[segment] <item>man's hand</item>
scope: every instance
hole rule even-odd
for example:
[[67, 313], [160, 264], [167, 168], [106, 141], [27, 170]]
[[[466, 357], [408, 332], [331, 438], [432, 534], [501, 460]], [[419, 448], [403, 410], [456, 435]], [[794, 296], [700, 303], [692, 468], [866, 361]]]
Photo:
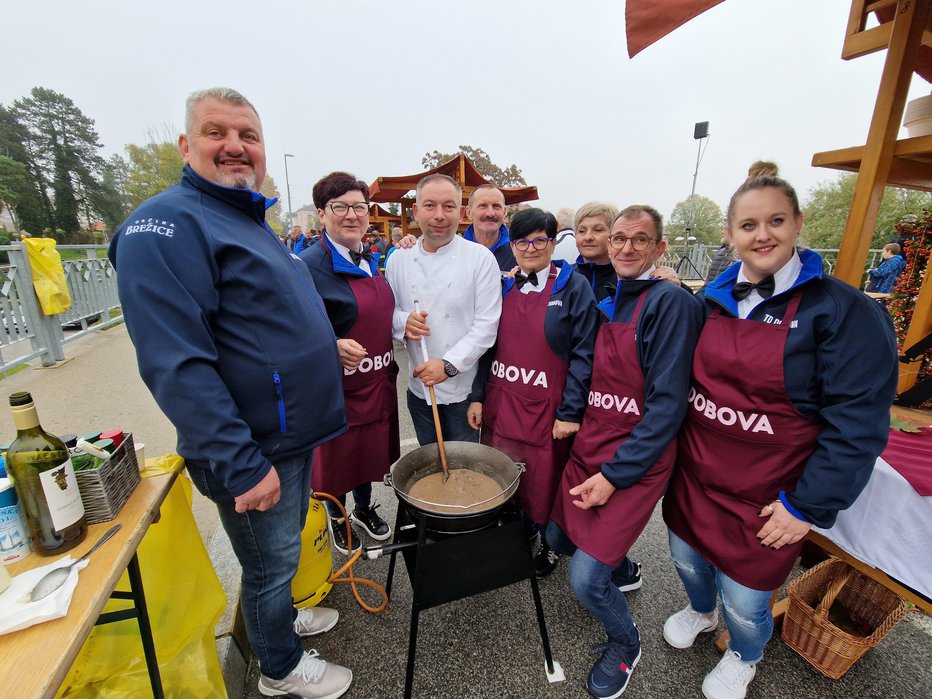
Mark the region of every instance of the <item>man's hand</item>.
[[580, 427], [580, 423], [563, 421], [556, 419], [554, 423], [552, 432], [553, 438], [558, 440], [567, 438], [578, 431]]
[[345, 339], [337, 339], [337, 343], [341, 364], [345, 370], [351, 371], [355, 370], [367, 353], [366, 349], [353, 339], [343, 338]]
[[280, 481], [276, 470], [273, 465], [264, 478], [252, 488], [241, 495], [234, 497], [236, 513], [243, 513], [249, 510], [267, 511], [276, 505], [280, 498]]
[[480, 402], [471, 402], [467, 410], [467, 420], [469, 425], [475, 430], [481, 429], [482, 424], [483, 404]]
[[431, 359], [419, 365], [414, 369], [413, 376], [421, 380], [424, 385], [428, 387], [436, 385], [445, 381], [449, 378], [444, 371], [443, 359]]
[[397, 242], [395, 246], [402, 249], [409, 249], [417, 245], [418, 238], [411, 234], [407, 234], [407, 235]]
[[412, 311], [407, 318], [405, 328], [405, 334], [410, 340], [418, 341], [421, 337], [430, 335], [430, 330], [426, 323], [426, 319], [429, 314], [425, 311]]
[[570, 489], [569, 494], [575, 496], [579, 496], [582, 500], [574, 500], [573, 504], [581, 509], [585, 510], [605, 504], [616, 489], [601, 473], [597, 473], [581, 484]]
[[676, 272], [673, 268], [664, 266], [656, 266], [654, 273], [650, 276], [653, 278], [660, 279], [671, 282], [679, 286], [681, 281]]
[[763, 546], [769, 546], [773, 549], [778, 549], [797, 542], [805, 536], [811, 528], [812, 524], [799, 519], [786, 510], [781, 501], [777, 500], [762, 508], [758, 516], [769, 518], [756, 535]]

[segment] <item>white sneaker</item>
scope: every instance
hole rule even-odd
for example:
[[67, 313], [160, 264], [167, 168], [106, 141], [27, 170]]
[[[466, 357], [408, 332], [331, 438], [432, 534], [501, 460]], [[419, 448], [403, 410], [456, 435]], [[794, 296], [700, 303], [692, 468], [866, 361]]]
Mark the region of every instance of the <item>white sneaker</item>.
[[702, 685], [703, 695], [708, 699], [744, 699], [749, 685], [756, 673], [756, 664], [750, 664], [742, 662], [740, 654], [729, 649], [724, 654], [717, 666], [706, 676]]
[[294, 622], [294, 630], [299, 636], [304, 637], [316, 635], [330, 630], [336, 625], [339, 618], [339, 614], [336, 610], [320, 607], [314, 607], [312, 608], [304, 608], [298, 609], [298, 615]]
[[718, 624], [718, 615], [716, 609], [711, 618], [706, 617], [687, 606], [686, 608], [674, 614], [667, 619], [663, 628], [663, 635], [666, 642], [674, 648], [683, 649], [691, 647], [699, 634], [714, 631]]
[[304, 653], [297, 666], [283, 680], [273, 680], [261, 674], [258, 684], [259, 692], [264, 696], [285, 696], [290, 695], [308, 699], [336, 699], [346, 692], [352, 681], [352, 671], [344, 667], [319, 659], [316, 649]]

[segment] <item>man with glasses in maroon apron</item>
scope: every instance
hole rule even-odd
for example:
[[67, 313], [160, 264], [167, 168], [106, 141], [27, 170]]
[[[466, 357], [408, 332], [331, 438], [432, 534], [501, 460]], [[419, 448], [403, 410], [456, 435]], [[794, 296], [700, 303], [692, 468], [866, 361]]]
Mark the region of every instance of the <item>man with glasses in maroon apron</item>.
[[615, 296], [599, 305], [610, 321], [601, 326], [597, 340], [587, 409], [560, 484], [546, 535], [553, 549], [572, 558], [569, 565], [570, 583], [579, 601], [603, 623], [607, 637], [600, 659], [589, 674], [587, 688], [592, 696], [604, 699], [621, 696], [641, 655], [640, 638], [624, 595], [614, 581], [630, 571], [619, 570], [629, 550], [646, 525], [669, 480], [672, 471], [677, 433], [686, 412], [691, 360], [701, 325], [701, 304], [677, 285], [650, 278], [666, 247], [660, 214], [651, 207], [634, 206], [624, 209], [613, 222], [609, 238], [611, 259], [619, 279]]

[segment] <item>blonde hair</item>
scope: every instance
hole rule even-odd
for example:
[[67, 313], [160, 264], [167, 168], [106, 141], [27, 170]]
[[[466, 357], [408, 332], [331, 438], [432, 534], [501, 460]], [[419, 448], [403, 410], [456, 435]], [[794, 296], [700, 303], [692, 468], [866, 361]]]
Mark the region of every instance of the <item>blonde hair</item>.
[[797, 194], [793, 187], [783, 179], [778, 176], [778, 168], [775, 163], [768, 161], [756, 161], [749, 167], [748, 177], [732, 196], [729, 202], [726, 219], [729, 229], [738, 199], [749, 191], [771, 187], [778, 189], [791, 201], [794, 216], [801, 216], [801, 211]]

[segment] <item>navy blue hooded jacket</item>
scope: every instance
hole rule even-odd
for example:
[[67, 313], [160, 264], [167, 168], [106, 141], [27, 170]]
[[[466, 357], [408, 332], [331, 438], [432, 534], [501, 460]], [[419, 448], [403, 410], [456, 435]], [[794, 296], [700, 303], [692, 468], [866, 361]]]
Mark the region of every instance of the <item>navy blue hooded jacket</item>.
[[[491, 250], [501, 271], [509, 272], [517, 265], [510, 243], [509, 231], [503, 223], [499, 230], [499, 237], [495, 244]], [[475, 231], [471, 223], [465, 231], [463, 235], [464, 239], [472, 242], [476, 242]]]
[[600, 264], [586, 262], [583, 257], [579, 256], [574, 266], [575, 271], [582, 275], [588, 282], [598, 303], [614, 296], [618, 280], [618, 276], [611, 262]]
[[[858, 290], [832, 277], [823, 277], [821, 256], [810, 250], [799, 251], [802, 269], [791, 289], [758, 303], [744, 322], [780, 323], [794, 290], [801, 289], [802, 298], [786, 340], [784, 352], [784, 380], [788, 398], [800, 413], [823, 424], [815, 449], [793, 491], [779, 494], [782, 502], [795, 516], [825, 529], [833, 525], [838, 511], [849, 508], [867, 483], [877, 457], [885, 447], [888, 436], [891, 405], [898, 379], [896, 339], [891, 320], [885, 309]], [[737, 317], [737, 303], [731, 295], [741, 263], [734, 263], [704, 288], [706, 315], [719, 306], [730, 317]]]
[[[595, 339], [600, 320], [594, 296], [583, 278], [573, 273], [573, 267], [559, 259], [552, 262], [558, 269], [545, 317], [544, 332], [549, 347], [556, 355], [569, 364], [562, 401], [558, 407], [555, 418], [563, 421], [580, 423], [587, 405], [592, 366]], [[469, 400], [484, 402], [486, 384], [497, 347], [493, 346], [482, 358]], [[507, 277], [503, 282], [503, 298], [510, 293], [521, 293], [515, 286], [515, 280]]]
[[644, 413], [628, 439], [619, 446], [613, 458], [601, 465], [601, 472], [617, 489], [635, 485], [659, 459], [671, 440], [676, 438], [687, 410], [693, 354], [703, 321], [701, 306], [691, 294], [677, 285], [658, 279], [618, 280], [614, 297], [605, 298], [598, 306], [610, 322], [630, 322], [642, 291], [648, 288], [635, 328], [635, 337], [638, 366], [619, 366], [618, 371], [642, 371], [644, 378]]
[[[321, 296], [337, 337], [343, 337], [355, 324], [358, 314], [358, 307], [356, 298], [349, 284], [348, 277], [364, 278], [365, 274], [357, 265], [352, 264], [336, 251], [329, 237], [323, 235], [321, 243], [306, 249], [300, 255], [315, 281], [317, 289]], [[369, 263], [372, 276], [378, 276], [379, 253], [374, 253]]]
[[271, 462], [304, 452], [346, 431], [341, 369], [334, 335], [307, 267], [284, 247], [263, 220], [268, 202], [260, 194], [244, 189], [227, 188], [208, 181], [186, 166], [180, 183], [144, 202], [119, 228], [110, 246], [109, 257], [117, 269], [119, 294], [128, 330], [136, 349], [140, 373], [161, 408], [178, 430], [178, 450], [191, 467], [209, 467], [234, 497], [248, 491], [268, 474]]

